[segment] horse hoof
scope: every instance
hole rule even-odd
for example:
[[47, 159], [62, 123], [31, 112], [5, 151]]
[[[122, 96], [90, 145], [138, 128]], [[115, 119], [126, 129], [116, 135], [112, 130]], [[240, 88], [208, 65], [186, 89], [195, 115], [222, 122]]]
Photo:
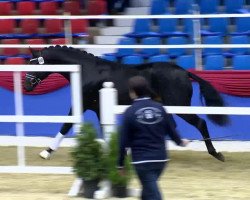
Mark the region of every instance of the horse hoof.
[[51, 155], [47, 150], [42, 150], [44, 151], [40, 152], [39, 156], [44, 159], [46, 160], [50, 159]]
[[218, 152], [218, 153], [215, 151], [209, 154], [213, 155], [212, 156], [219, 160], [223, 162], [225, 162], [225, 158], [222, 153]]

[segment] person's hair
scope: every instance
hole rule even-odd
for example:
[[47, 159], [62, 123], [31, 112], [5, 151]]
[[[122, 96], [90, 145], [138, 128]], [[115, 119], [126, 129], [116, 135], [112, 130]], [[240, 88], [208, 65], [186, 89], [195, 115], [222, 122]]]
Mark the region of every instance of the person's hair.
[[148, 82], [144, 77], [140, 76], [135, 76], [131, 78], [130, 78], [128, 82], [129, 90], [135, 92], [135, 94], [139, 97], [143, 97], [152, 95], [151, 94], [151, 90]]

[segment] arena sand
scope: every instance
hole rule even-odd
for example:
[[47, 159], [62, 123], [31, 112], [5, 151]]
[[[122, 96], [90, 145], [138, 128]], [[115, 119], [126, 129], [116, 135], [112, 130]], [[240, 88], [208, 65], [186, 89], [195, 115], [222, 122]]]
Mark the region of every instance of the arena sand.
[[[160, 180], [160, 185], [164, 200], [170, 199], [171, 200], [250, 200], [250, 153], [224, 153], [226, 159], [225, 163], [220, 162], [211, 157], [205, 152], [183, 151], [170, 151], [171, 159], [166, 170]], [[75, 178], [75, 175], [54, 175], [22, 174], [0, 174], [0, 200], [78, 200], [84, 198], [78, 197], [68, 197], [67, 194]], [[28, 147], [26, 150], [27, 158], [27, 164], [32, 165], [70, 166], [71, 166], [70, 148], [61, 148], [51, 160], [42, 160], [37, 156], [42, 148], [32, 148]], [[0, 150], [3, 152], [0, 161], [0, 165], [12, 165], [16, 164], [16, 147], [1, 147]], [[131, 182], [131, 187], [140, 187], [135, 176]], [[124, 198], [124, 200], [133, 200], [138, 198]], [[109, 198], [113, 200], [118, 198]]]

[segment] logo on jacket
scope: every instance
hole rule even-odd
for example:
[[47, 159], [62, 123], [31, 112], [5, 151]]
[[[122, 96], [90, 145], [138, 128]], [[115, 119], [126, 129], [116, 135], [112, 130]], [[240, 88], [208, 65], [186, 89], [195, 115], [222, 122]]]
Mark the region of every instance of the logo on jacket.
[[143, 124], [155, 124], [161, 121], [162, 121], [163, 117], [162, 115], [162, 111], [160, 109], [152, 107], [145, 107], [147, 108], [142, 108], [136, 111], [135, 113], [136, 117], [136, 121]]

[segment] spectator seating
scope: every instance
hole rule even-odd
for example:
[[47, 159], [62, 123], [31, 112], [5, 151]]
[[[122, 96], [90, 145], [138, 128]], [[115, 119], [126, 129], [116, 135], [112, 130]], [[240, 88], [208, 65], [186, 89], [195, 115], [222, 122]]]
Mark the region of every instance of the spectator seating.
[[4, 64], [10, 64], [8, 65], [17, 64], [26, 64], [26, 62], [24, 58], [20, 57], [8, 57], [10, 58], [6, 58], [4, 62]]
[[219, 35], [224, 36], [228, 34], [229, 19], [227, 18], [209, 18], [208, 21], [208, 29], [206, 30], [201, 30], [201, 35], [204, 36], [217, 36]]
[[225, 12], [228, 13], [238, 13], [240, 9], [241, 9], [244, 7], [242, 6], [246, 4], [245, 0], [224, 0], [225, 8]]
[[225, 67], [225, 59], [223, 55], [209, 55], [211, 56], [206, 56], [205, 59], [204, 70], [223, 70]]
[[65, 45], [66, 43], [66, 39], [64, 38], [52, 38], [50, 41], [51, 44], [56, 45]]
[[150, 63], [157, 62], [168, 62], [170, 60], [169, 56], [165, 54], [166, 55], [161, 54], [163, 55], [156, 55], [149, 57], [148, 62], [152, 62]]
[[0, 19], [0, 39], [14, 38], [12, 37], [14, 37], [13, 33], [15, 32], [16, 22], [16, 20], [12, 19]]
[[107, 14], [107, 5], [106, 1], [102, 0], [90, 0], [92, 1], [88, 1], [87, 7], [86, 11], [87, 9], [87, 15], [100, 15]]
[[[184, 37], [170, 37], [169, 39], [168, 37], [167, 44], [170, 45], [180, 45], [187, 44], [187, 39]], [[178, 48], [172, 49], [173, 48], [169, 49], [168, 50], [168, 54], [170, 57], [171, 58], [175, 58], [182, 55], [186, 53], [186, 49], [182, 48]]]
[[[221, 36], [207, 36], [203, 38], [203, 43], [206, 44], [223, 44], [223, 41]], [[223, 53], [221, 48], [207, 48], [203, 49], [203, 56], [212, 55], [218, 54], [222, 54]]]
[[31, 15], [35, 14], [35, 11], [36, 7], [35, 2], [31, 1], [19, 1], [19, 3], [18, 1], [16, 5], [17, 7], [17, 15]]
[[44, 2], [39, 3], [39, 10], [40, 8], [39, 14], [42, 15], [56, 15], [57, 13], [58, 7], [58, 3], [54, 1], [42, 1]]
[[[231, 58], [229, 57], [234, 57], [232, 56], [243, 54], [241, 55], [248, 54], [250, 53], [248, 48], [233, 48], [228, 51], [224, 53], [225, 56]], [[248, 36], [244, 35], [239, 35], [241, 36], [231, 36], [230, 40], [229, 41], [230, 44], [249, 44], [249, 40]]]
[[67, 1], [64, 1], [63, 4], [64, 12], [66, 13], [70, 13], [72, 15], [79, 15], [81, 14], [80, 3], [79, 1], [71, 0]]
[[232, 68], [235, 70], [250, 70], [250, 64], [249, 66], [250, 60], [250, 55], [237, 55], [233, 57], [232, 64]]
[[236, 31], [230, 34], [233, 35], [250, 35], [250, 17], [243, 17], [241, 18], [236, 18], [236, 23], [235, 21], [236, 25], [235, 23], [236, 27]]
[[[116, 53], [109, 53], [104, 55], [109, 56], [114, 56], [118, 58], [122, 58], [122, 57], [135, 54], [135, 49], [133, 48], [129, 49], [131, 48], [119, 48]], [[120, 45], [132, 45], [136, 44], [136, 40], [133, 38], [121, 38], [118, 43]]]
[[37, 19], [22, 19], [20, 22], [20, 33], [16, 34], [15, 35], [16, 38], [21, 38], [23, 39], [32, 38], [36, 37], [39, 31], [39, 20]]
[[195, 59], [194, 55], [181, 55], [183, 56], [179, 56], [176, 61], [176, 64], [183, 68], [187, 70], [190, 69], [195, 69]]
[[164, 37], [179, 36], [188, 36], [188, 33], [180, 32], [182, 31], [177, 31], [178, 19], [174, 18], [166, 19], [167, 18], [163, 19], [164, 18], [157, 20], [159, 28], [158, 32], [160, 37]]
[[126, 56], [122, 58], [121, 63], [124, 64], [140, 64], [144, 63], [144, 61], [142, 57], [137, 55], [133, 55], [129, 56]]
[[63, 24], [63, 20], [61, 19], [45, 19], [44, 22], [44, 33], [42, 33], [38, 34], [38, 37], [46, 38], [59, 37], [64, 37]]
[[217, 9], [219, 5], [219, 0], [201, 0], [199, 1], [200, 13], [203, 14], [210, 14], [217, 13], [218, 10]]
[[133, 38], [137, 38], [152, 37], [158, 37], [159, 35], [158, 33], [154, 32], [151, 31], [151, 27], [152, 21], [149, 19], [137, 19], [134, 21], [134, 25], [133, 28], [134, 28], [132, 33], [125, 34], [125, 36]]
[[0, 4], [0, 15], [11, 15], [12, 13], [13, 7], [13, 3], [8, 1], [1, 1]]
[[167, 9], [169, 6], [169, 1], [163, 0], [153, 0], [151, 1], [150, 14], [153, 15], [158, 15], [165, 14], [169, 11]]
[[88, 36], [88, 31], [87, 29], [89, 25], [88, 23], [89, 21], [85, 19], [72, 19], [71, 22], [71, 26], [72, 36], [75, 37], [84, 37]]
[[[144, 48], [146, 49], [141, 49], [140, 51], [140, 55], [144, 57], [145, 58], [147, 58], [151, 56], [160, 54], [160, 49], [158, 48]], [[147, 37], [142, 39], [141, 44], [146, 45], [160, 45], [161, 43], [161, 41], [159, 37]]]
[[117, 58], [113, 55], [104, 55], [100, 58], [104, 58], [103, 59], [115, 62], [117, 61]]
[[[24, 42], [26, 44], [35, 45], [39, 45], [46, 44], [46, 41], [44, 39], [40, 38], [28, 38], [30, 39], [25, 39]], [[24, 48], [26, 49], [23, 49], [23, 55], [27, 56], [26, 57], [26, 58], [30, 57], [30, 53], [31, 53], [29, 49], [28, 48]], [[43, 48], [41, 48], [34, 48], [32, 49], [39, 50]]]
[[190, 10], [192, 10], [192, 5], [194, 4], [194, 0], [175, 0], [174, 3], [175, 10], [175, 14], [190, 14]]
[[[2, 55], [7, 57], [10, 56], [16, 56], [20, 54], [20, 50], [17, 48], [4, 48], [2, 51]], [[3, 39], [2, 42], [2, 44], [6, 45], [9, 44], [19, 44], [22, 42], [18, 39]]]

